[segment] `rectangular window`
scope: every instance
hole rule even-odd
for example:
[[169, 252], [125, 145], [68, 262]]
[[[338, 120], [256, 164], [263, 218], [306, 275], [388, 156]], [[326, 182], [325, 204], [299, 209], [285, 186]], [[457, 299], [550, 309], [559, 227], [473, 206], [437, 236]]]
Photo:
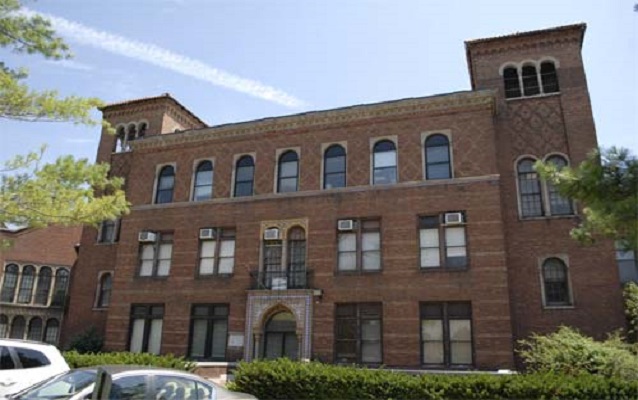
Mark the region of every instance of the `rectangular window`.
[[226, 359], [226, 350], [228, 330], [228, 325], [229, 305], [194, 304], [192, 308], [189, 352], [189, 356], [194, 359], [217, 361], [222, 361]]
[[217, 274], [229, 274], [233, 273], [234, 267], [235, 239], [235, 230], [224, 228], [210, 228], [213, 234], [208, 238], [200, 238], [199, 263], [199, 275], [203, 276]]
[[154, 354], [160, 354], [163, 319], [164, 315], [164, 305], [134, 304], [131, 308], [130, 335], [129, 344], [129, 351], [136, 353], [142, 352], [146, 352]]
[[117, 220], [106, 220], [102, 222], [99, 230], [98, 239], [98, 243], [114, 243], [118, 241], [119, 231], [119, 219]]
[[170, 272], [173, 242], [173, 233], [157, 233], [156, 240], [150, 243], [140, 242], [140, 263], [139, 276], [144, 277], [161, 277], [168, 276]]
[[[340, 229], [338, 232], [338, 270], [343, 272], [354, 271], [377, 271], [381, 270], [381, 244], [380, 219], [370, 219], [368, 220], [353, 220], [352, 229], [346, 230]], [[343, 223], [348, 220], [342, 220]]]
[[337, 363], [382, 364], [382, 303], [345, 303], [336, 305], [335, 313], [336, 317], [335, 350], [335, 358]]
[[[440, 221], [445, 218], [445, 214], [440, 215], [419, 217], [420, 266], [422, 269], [439, 268], [466, 268], [468, 264], [466, 236], [466, 226], [462, 223], [456, 222], [452, 224], [445, 224]], [[463, 221], [465, 214], [461, 213]]]
[[471, 366], [473, 362], [471, 308], [471, 302], [427, 302], [420, 305], [422, 357], [422, 363], [426, 365], [443, 367], [460, 366]]

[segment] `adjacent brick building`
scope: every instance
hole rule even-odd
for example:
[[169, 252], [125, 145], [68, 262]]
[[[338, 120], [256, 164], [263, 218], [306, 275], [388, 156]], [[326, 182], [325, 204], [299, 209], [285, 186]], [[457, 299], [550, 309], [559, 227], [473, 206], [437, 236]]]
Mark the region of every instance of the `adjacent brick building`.
[[76, 247], [79, 243], [82, 227], [70, 227], [52, 226], [47, 228], [37, 229], [0, 230], [0, 240], [11, 246], [0, 250], [0, 263], [2, 267], [0, 274], [0, 338], [6, 337], [44, 341], [58, 344], [71, 271], [77, 256]]
[[575, 25], [466, 42], [472, 90], [209, 127], [169, 95], [112, 104], [102, 109], [105, 118], [117, 128], [117, 136], [102, 135], [97, 160], [111, 163], [113, 174], [126, 177], [126, 191], [133, 211], [120, 221], [106, 221], [100, 230], [84, 228], [65, 329], [68, 339], [93, 324], [104, 333], [108, 349], [173, 353], [211, 362], [284, 356], [293, 358], [414, 368], [512, 368], [516, 340], [568, 323], [596, 337], [624, 325], [618, 276], [611, 242], [583, 248], [569, 237], [569, 230], [578, 222], [578, 208], [537, 177], [532, 167], [535, 159], [565, 164], [579, 163], [597, 143], [581, 54], [585, 25]]

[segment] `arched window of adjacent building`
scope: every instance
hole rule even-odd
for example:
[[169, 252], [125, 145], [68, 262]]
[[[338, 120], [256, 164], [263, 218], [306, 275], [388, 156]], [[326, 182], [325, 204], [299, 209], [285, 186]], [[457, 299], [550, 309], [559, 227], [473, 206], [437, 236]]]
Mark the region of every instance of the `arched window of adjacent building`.
[[59, 329], [59, 324], [60, 326], [58, 319], [51, 319], [47, 320], [44, 338], [44, 341], [51, 344], [56, 344], [58, 339]]
[[25, 332], [26, 328], [26, 322], [24, 317], [20, 316], [15, 316], [11, 323], [10, 333], [9, 338], [16, 339], [24, 339]]
[[2, 338], [6, 338], [8, 333], [9, 327], [9, 321], [7, 316], [3, 314], [0, 314], [0, 339]]
[[35, 304], [42, 305], [47, 305], [50, 292], [51, 288], [52, 276], [52, 270], [48, 267], [41, 267], [38, 276], [38, 280], [35, 297]]
[[135, 124], [130, 124], [127, 129], [126, 146], [126, 150], [130, 150], [130, 143], [136, 139], [137, 135], [137, 128]]
[[175, 181], [175, 174], [174, 167], [170, 165], [166, 165], [160, 169], [157, 180], [157, 185], [155, 200], [156, 204], [170, 203], [173, 199], [173, 193]]
[[287, 269], [289, 276], [289, 288], [305, 288], [306, 282], [306, 239], [304, 229], [300, 227], [292, 227], [288, 233], [288, 242], [287, 247], [288, 253], [287, 262], [288, 264]]
[[13, 302], [17, 285], [18, 278], [19, 274], [19, 267], [15, 264], [10, 264], [5, 267], [5, 270], [2, 288], [0, 295], [0, 300], [3, 302]]
[[125, 149], [125, 144], [126, 138], [125, 129], [122, 125], [116, 129], [116, 133], [115, 138], [116, 136], [115, 146], [113, 150], [115, 152], [123, 152]]
[[206, 160], [199, 163], [196, 169], [193, 190], [193, 201], [198, 201], [211, 199], [213, 196], [213, 165], [211, 161]]
[[30, 320], [29, 325], [27, 336], [27, 340], [42, 341], [43, 325], [43, 320], [39, 317], [35, 317]]
[[519, 161], [517, 167], [518, 183], [520, 207], [522, 217], [530, 217], [541, 216], [545, 213], [543, 211], [541, 186], [539, 177], [534, 167], [535, 160], [528, 158], [526, 158]]
[[67, 288], [68, 284], [69, 274], [68, 270], [63, 268], [57, 270], [55, 277], [55, 281], [52, 300], [51, 303], [52, 306], [63, 306], [65, 301]]
[[[572, 202], [567, 198], [561, 196], [556, 187], [550, 182], [546, 182], [547, 189], [547, 193], [549, 200], [550, 211], [551, 215], [568, 215], [573, 214]], [[548, 158], [546, 162], [554, 165], [560, 170], [568, 165], [567, 160], [561, 156], [556, 155]]]
[[397, 156], [395, 144], [389, 140], [381, 140], [374, 145], [373, 150], [373, 185], [384, 184], [392, 184], [397, 182]]
[[427, 180], [438, 179], [450, 179], [452, 176], [451, 171], [450, 148], [447, 136], [440, 134], [435, 134], [428, 137], [425, 142], [426, 177]]
[[539, 82], [537, 74], [536, 66], [532, 65], [525, 65], [522, 69], [523, 90], [525, 96], [531, 96], [540, 94], [540, 89]]
[[33, 289], [35, 280], [35, 268], [30, 265], [24, 267], [22, 272], [22, 276], [20, 282], [17, 301], [18, 303], [27, 304], [31, 303]]
[[96, 304], [98, 308], [105, 308], [109, 306], [111, 293], [112, 283], [112, 275], [109, 273], [105, 273], [101, 276], [99, 284], [97, 304]]
[[517, 68], [512, 66], [505, 68], [503, 72], [505, 93], [505, 98], [516, 98], [521, 97], [521, 91], [518, 72]]
[[556, 69], [554, 63], [550, 61], [545, 61], [541, 63], [540, 70], [542, 85], [543, 89], [543, 93], [555, 93], [560, 91]]
[[543, 262], [542, 269], [542, 276], [544, 288], [545, 306], [569, 306], [572, 304], [569, 289], [568, 270], [564, 262], [558, 258], [549, 258]]
[[143, 138], [145, 135], [148, 128], [148, 124], [145, 122], [140, 122], [138, 126], [138, 138]]
[[246, 155], [239, 158], [236, 163], [234, 193], [234, 197], [244, 197], [253, 195], [254, 175], [254, 162], [253, 157], [249, 155]]
[[298, 190], [299, 160], [297, 153], [294, 151], [290, 150], [285, 152], [280, 156], [278, 166], [278, 177], [277, 192], [282, 193], [291, 192], [295, 192]]
[[346, 153], [343, 147], [339, 145], [331, 145], [324, 153], [324, 164], [323, 189], [346, 187]]

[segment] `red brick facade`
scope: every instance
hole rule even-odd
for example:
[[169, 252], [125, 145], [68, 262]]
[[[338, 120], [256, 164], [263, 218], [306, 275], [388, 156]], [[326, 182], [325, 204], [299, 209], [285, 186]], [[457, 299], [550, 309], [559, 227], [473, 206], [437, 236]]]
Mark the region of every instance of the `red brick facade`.
[[[125, 350], [134, 340], [132, 305], [163, 305], [160, 352], [188, 355], [194, 327], [190, 317], [194, 304], [214, 304], [228, 310], [225, 360], [250, 359], [269, 354], [267, 327], [271, 317], [281, 311], [292, 313], [297, 357], [340, 362], [337, 338], [347, 334], [337, 322], [338, 314], [350, 303], [380, 304], [380, 315], [372, 323], [356, 322], [357, 352], [370, 343], [380, 350], [372, 364], [416, 368], [432, 366], [422, 352], [435, 348], [425, 333], [424, 311], [428, 304], [445, 305], [442, 331], [446, 366], [456, 364], [450, 352], [455, 340], [453, 305], [457, 302], [471, 307], [469, 331], [471, 360], [463, 365], [488, 369], [513, 367], [515, 340], [567, 324], [598, 336], [624, 325], [618, 279], [610, 242], [583, 248], [568, 237], [577, 215], [522, 218], [519, 210], [516, 163], [524, 154], [541, 159], [550, 154], [560, 154], [576, 164], [597, 144], [580, 51], [585, 26], [578, 25], [466, 43], [473, 86], [471, 91], [367, 105], [219, 126], [207, 127], [169, 96], [137, 100], [104, 107], [104, 118], [116, 126], [144, 120], [149, 125], [145, 137], [130, 141], [131, 151], [114, 153], [116, 137], [103, 134], [97, 160], [112, 163], [112, 173], [126, 177], [126, 191], [133, 211], [121, 220], [118, 241], [98, 244], [96, 229], [84, 228], [65, 331], [68, 339], [92, 324], [104, 332], [108, 349]], [[251, 276], [265, 269], [265, 230], [276, 226], [284, 237], [296, 226], [305, 230], [304, 268], [312, 272], [301, 287], [282, 290], [252, 286]], [[464, 214], [466, 268], [422, 268], [419, 217], [460, 211]], [[338, 270], [339, 242], [338, 220], [373, 219], [380, 221], [380, 271], [349, 273]], [[559, 93], [504, 99], [502, 65], [548, 58], [554, 61], [560, 86]], [[233, 274], [199, 277], [200, 228], [229, 228], [235, 231]], [[166, 277], [140, 277], [144, 247], [138, 240], [139, 232], [173, 233], [170, 271]], [[552, 256], [566, 265], [569, 304], [559, 307], [543, 304], [542, 263]], [[449, 138], [451, 179], [426, 179], [425, 139], [437, 133]], [[396, 147], [396, 184], [372, 185], [373, 147], [381, 139], [391, 140]], [[338, 142], [346, 151], [346, 187], [322, 190], [325, 149]], [[298, 155], [298, 192], [277, 193], [278, 156], [292, 148]], [[237, 158], [249, 154], [254, 158], [254, 193], [250, 197], [233, 197]], [[192, 201], [195, 171], [200, 160], [212, 160], [214, 181], [212, 200]], [[171, 203], [154, 205], [160, 167], [171, 164], [175, 172]], [[98, 279], [104, 271], [114, 274], [109, 307], [97, 307]]]

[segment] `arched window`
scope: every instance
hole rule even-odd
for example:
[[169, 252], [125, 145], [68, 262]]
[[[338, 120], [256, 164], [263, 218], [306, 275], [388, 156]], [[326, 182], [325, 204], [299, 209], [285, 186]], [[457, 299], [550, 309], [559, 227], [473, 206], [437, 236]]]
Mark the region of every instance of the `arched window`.
[[18, 277], [19, 270], [17, 264], [10, 264], [5, 267], [5, 271], [4, 276], [2, 289], [0, 295], [0, 301], [5, 302], [13, 302], [14, 297], [17, 285]]
[[519, 79], [518, 72], [516, 67], [506, 67], [503, 72], [505, 93], [505, 98], [516, 98], [521, 97], [521, 92]]
[[52, 275], [52, 270], [48, 267], [42, 267], [39, 272], [38, 277], [38, 282], [36, 290], [35, 299], [35, 304], [42, 305], [47, 305], [50, 291], [51, 287]]
[[106, 273], [101, 276], [99, 284], [97, 304], [96, 304], [98, 308], [104, 308], [109, 306], [112, 284], [112, 276], [110, 273]]
[[425, 142], [426, 177], [427, 180], [436, 179], [451, 179], [451, 167], [449, 141], [446, 135], [436, 134], [428, 137]]
[[18, 303], [29, 304], [31, 301], [35, 278], [35, 268], [30, 265], [23, 268], [22, 276], [20, 282], [20, 286], [17, 301]]
[[157, 180], [157, 186], [155, 199], [155, 203], [158, 204], [168, 203], [172, 202], [173, 197], [173, 193], [175, 181], [175, 177], [174, 166], [168, 165], [161, 168]]
[[545, 306], [568, 306], [572, 304], [569, 290], [568, 275], [567, 268], [564, 262], [557, 258], [549, 258], [543, 262], [542, 269], [542, 276], [544, 287], [544, 292]]
[[213, 166], [212, 162], [207, 160], [199, 163], [196, 169], [193, 190], [193, 201], [198, 201], [211, 199], [213, 195]]
[[288, 233], [288, 246], [287, 244], [288, 255], [287, 260], [288, 264], [287, 268], [289, 277], [289, 288], [305, 288], [306, 282], [306, 241], [304, 228], [299, 227], [293, 227]]
[[130, 124], [127, 129], [126, 146], [126, 150], [130, 150], [130, 143], [136, 139], [137, 135], [137, 128], [135, 124]]
[[30, 320], [29, 325], [27, 336], [27, 340], [41, 341], [42, 339], [43, 327], [43, 323], [42, 319], [38, 317], [35, 317]]
[[0, 314], [0, 340], [1, 338], [5, 338], [7, 337], [8, 329], [8, 325], [9, 325], [7, 316], [3, 314]]
[[540, 71], [543, 90], [543, 93], [555, 93], [560, 91], [559, 87], [556, 69], [554, 63], [550, 61], [546, 61], [541, 63]]
[[298, 357], [298, 342], [296, 330], [296, 321], [294, 315], [289, 312], [281, 312], [272, 316], [265, 325], [264, 340], [264, 351], [263, 356], [267, 359], [274, 359], [284, 357], [294, 360]]
[[57, 342], [59, 330], [59, 322], [56, 318], [47, 320], [44, 338], [44, 341], [51, 344], [56, 344]]
[[234, 197], [240, 197], [251, 196], [253, 195], [254, 169], [254, 161], [252, 157], [248, 155], [246, 155], [239, 158], [236, 163], [235, 180], [234, 193]]
[[292, 192], [296, 192], [298, 189], [298, 183], [299, 165], [298, 156], [295, 151], [290, 150], [285, 152], [280, 156], [278, 166], [278, 177], [277, 192], [281, 193]]
[[522, 67], [523, 88], [525, 96], [531, 96], [540, 94], [540, 88], [537, 73], [536, 67], [533, 65], [526, 65]]
[[52, 306], [63, 306], [66, 296], [66, 292], [68, 284], [69, 272], [65, 269], [58, 269], [56, 273], [55, 279], [55, 283], [54, 287], [53, 296], [51, 303]]
[[121, 126], [117, 128], [116, 133], [116, 137], [115, 146], [113, 150], [115, 152], [123, 152], [125, 148], [126, 135], [125, 134], [125, 127]]
[[328, 147], [324, 153], [324, 164], [323, 189], [346, 187], [346, 154], [344, 148], [339, 145], [333, 145]]
[[392, 184], [397, 182], [397, 161], [395, 144], [389, 140], [381, 140], [374, 145], [373, 152], [373, 185], [384, 184]]
[[142, 138], [145, 136], [148, 126], [149, 125], [145, 122], [141, 122], [139, 125], [138, 130], [138, 138]]
[[523, 217], [530, 217], [541, 216], [545, 213], [543, 211], [541, 187], [538, 175], [534, 168], [534, 160], [527, 158], [518, 162], [517, 170], [519, 187], [519, 195], [521, 215]]
[[25, 318], [21, 316], [15, 316], [12, 321], [11, 326], [10, 333], [9, 337], [13, 339], [24, 339], [26, 324]]
[[[550, 182], [546, 182], [547, 190], [547, 196], [548, 194], [551, 215], [568, 215], [573, 214], [572, 202], [568, 199], [560, 195], [556, 187]], [[546, 161], [548, 163], [554, 164], [559, 170], [567, 166], [567, 162], [562, 156], [550, 156]]]

